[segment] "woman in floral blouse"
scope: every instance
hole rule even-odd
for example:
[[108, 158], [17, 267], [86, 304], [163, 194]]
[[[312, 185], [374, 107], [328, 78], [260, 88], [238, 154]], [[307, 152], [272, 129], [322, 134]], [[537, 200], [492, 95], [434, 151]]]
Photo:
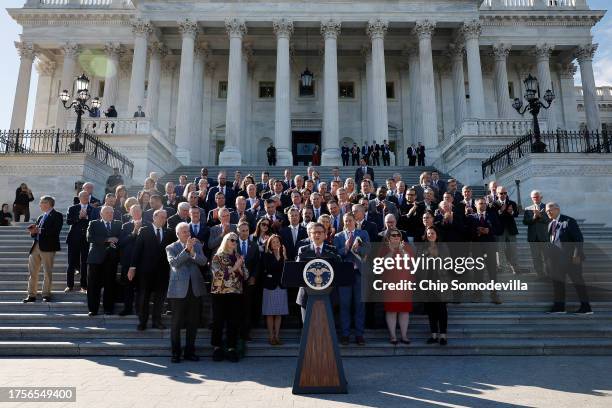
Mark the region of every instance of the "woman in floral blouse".
[[[244, 284], [249, 278], [248, 272], [244, 264], [244, 259], [237, 252], [238, 235], [232, 232], [224, 236], [220, 246], [213, 258], [211, 264], [212, 281], [211, 290], [213, 317], [211, 343], [213, 347], [213, 361], [221, 361], [225, 358], [236, 363], [239, 359], [236, 347], [242, 309], [242, 296]], [[227, 353], [223, 349], [223, 329], [226, 325], [226, 339]]]

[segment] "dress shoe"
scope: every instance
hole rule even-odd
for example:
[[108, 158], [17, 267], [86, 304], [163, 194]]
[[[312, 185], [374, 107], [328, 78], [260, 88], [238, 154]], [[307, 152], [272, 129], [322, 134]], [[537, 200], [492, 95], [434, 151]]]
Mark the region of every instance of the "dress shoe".
[[390, 339], [390, 344], [394, 345], [394, 346], [398, 344], [398, 340], [396, 339]]
[[200, 361], [200, 357], [194, 354], [187, 354], [185, 355], [184, 356], [184, 360], [191, 361], [195, 362]]
[[181, 361], [179, 356], [173, 355], [171, 358], [171, 362], [174, 363], [180, 363], [180, 361]]
[[119, 316], [124, 316], [131, 315], [133, 312], [129, 310], [121, 310], [123, 311], [119, 312]]
[[446, 338], [440, 338], [439, 343], [442, 346], [448, 345], [446, 344], [448, 343]]
[[341, 336], [340, 343], [345, 346], [349, 345], [349, 337], [347, 336]]
[[74, 288], [70, 287], [66, 287], [64, 290], [64, 293], [68, 293], [74, 291]]
[[97, 316], [98, 313], [96, 312], [89, 312], [88, 315], [90, 317]]
[[166, 329], [166, 326], [164, 324], [160, 323], [154, 323], [153, 325], [152, 323], [152, 328], [153, 328], [157, 329], [162, 330]]
[[363, 336], [356, 336], [356, 344], [360, 346], [366, 345], [365, 344], [365, 340]]
[[408, 345], [412, 343], [411, 342], [409, 339], [402, 339], [399, 341], [403, 344], [404, 344]]
[[23, 299], [23, 303], [37, 302], [36, 301], [36, 297], [31, 297], [29, 296]]
[[231, 362], [238, 362], [239, 360], [239, 356], [236, 350], [232, 348], [227, 350], [226, 356], [227, 360]]
[[219, 362], [224, 360], [224, 352], [222, 348], [220, 347], [215, 347], [213, 351], [212, 357], [213, 361]]
[[138, 324], [137, 329], [138, 331], [142, 331], [146, 330], [146, 325], [144, 324]]
[[87, 288], [81, 288], [80, 290], [80, 294], [81, 293], [87, 294]]
[[43, 296], [43, 302], [51, 302], [51, 296]]
[[582, 303], [579, 309], [573, 312], [574, 314], [585, 315], [589, 315], [593, 314], [593, 312], [589, 303]]
[[502, 304], [502, 301], [501, 301], [499, 296], [497, 292], [496, 291], [492, 291], [490, 294], [491, 302], [495, 304]]
[[430, 337], [426, 342], [426, 344], [431, 344], [438, 343], [438, 339], [436, 338]]
[[561, 304], [554, 304], [553, 307], [546, 313], [553, 314], [564, 314], [566, 313], [565, 306]]

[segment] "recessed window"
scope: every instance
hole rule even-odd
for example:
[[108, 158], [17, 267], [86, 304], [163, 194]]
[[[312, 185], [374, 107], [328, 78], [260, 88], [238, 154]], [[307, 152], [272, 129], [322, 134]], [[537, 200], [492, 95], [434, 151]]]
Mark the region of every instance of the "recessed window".
[[221, 99], [226, 99], [227, 97], [227, 91], [228, 85], [227, 81], [220, 81], [218, 87], [218, 98]]
[[270, 99], [274, 98], [275, 88], [275, 83], [273, 82], [260, 82], [259, 85], [259, 98], [266, 99]]
[[508, 84], [509, 92], [510, 99], [515, 99], [516, 96], [515, 95], [514, 85], [513, 82], [509, 82]]
[[386, 85], [386, 89], [387, 99], [395, 99], [395, 90], [394, 83], [392, 82], [387, 82]]
[[354, 83], [352, 82], [339, 82], [339, 98], [354, 98]]
[[301, 79], [299, 82], [299, 96], [302, 97], [313, 97], [314, 95], [314, 91], [316, 84], [315, 80], [312, 80], [312, 83], [310, 87], [307, 87], [303, 86]]

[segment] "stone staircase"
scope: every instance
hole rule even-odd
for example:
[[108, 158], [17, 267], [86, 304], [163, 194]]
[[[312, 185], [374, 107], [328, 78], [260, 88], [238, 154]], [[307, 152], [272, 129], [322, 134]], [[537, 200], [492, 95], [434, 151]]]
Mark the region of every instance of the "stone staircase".
[[[366, 330], [367, 345], [363, 347], [352, 345], [340, 348], [343, 356], [440, 355], [556, 355], [563, 354], [604, 355], [612, 353], [612, 274], [608, 252], [589, 246], [585, 277], [590, 288], [595, 314], [590, 316], [560, 315], [548, 315], [544, 313], [551, 303], [542, 301], [550, 292], [550, 283], [536, 281], [532, 275], [520, 278], [535, 288], [527, 294], [502, 294], [504, 305], [466, 303], [449, 305], [449, 344], [445, 347], [426, 345], [425, 340], [429, 335], [426, 315], [415, 313], [411, 316], [410, 335], [413, 344], [393, 346], [388, 343], [386, 329]], [[103, 355], [126, 356], [169, 356], [169, 330], [148, 329], [143, 332], [136, 331], [137, 317], [97, 316], [92, 318], [87, 316], [86, 295], [74, 292], [64, 295], [66, 259], [65, 245], [57, 255], [54, 269], [53, 302], [21, 303], [27, 288], [27, 258], [31, 240], [25, 230], [25, 223], [9, 227], [0, 227], [0, 355], [46, 355], [82, 356]], [[285, 342], [284, 346], [268, 346], [266, 331], [260, 328], [253, 330], [254, 341], [248, 345], [248, 356], [297, 356], [300, 330], [288, 319], [281, 333]], [[581, 224], [587, 242], [612, 242], [612, 229], [599, 224]], [[208, 329], [200, 329], [197, 342], [200, 355], [208, 355], [211, 351], [209, 344], [210, 334]], [[569, 300], [575, 300], [574, 289], [568, 288]], [[531, 266], [528, 257], [522, 260], [524, 268]], [[521, 226], [520, 242], [525, 240], [525, 229]], [[570, 310], [577, 305], [573, 302], [567, 306]], [[502, 275], [500, 279], [510, 279], [509, 275]], [[67, 231], [66, 227], [62, 233], [62, 241]]]

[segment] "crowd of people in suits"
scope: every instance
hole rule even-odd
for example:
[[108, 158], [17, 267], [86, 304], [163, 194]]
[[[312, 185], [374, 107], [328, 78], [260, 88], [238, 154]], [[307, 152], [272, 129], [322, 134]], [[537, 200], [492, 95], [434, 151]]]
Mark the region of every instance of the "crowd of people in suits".
[[[495, 252], [504, 253], [509, 271], [521, 275], [515, 247], [519, 206], [509, 197], [507, 188], [492, 181], [485, 197], [473, 197], [471, 186], [460, 187], [455, 179], [442, 180], [437, 171], [421, 173], [418, 184], [408, 186], [399, 173], [377, 183], [373, 169], [362, 156], [354, 177], [342, 178], [337, 166], [324, 181], [315, 167], [308, 167], [306, 175], [294, 175], [286, 168], [282, 178], [274, 179], [265, 170], [258, 179], [237, 169], [231, 181], [223, 171], [211, 179], [206, 168], [190, 183], [185, 175], [160, 187], [156, 176], [147, 178], [137, 197], [129, 197], [125, 186], [120, 185], [102, 201], [93, 196], [94, 184], [85, 182], [65, 217], [70, 228], [66, 240], [68, 249], [67, 292], [76, 291], [75, 272], [79, 270], [79, 290], [87, 295], [90, 316], [98, 315], [101, 299], [104, 314], [114, 314], [117, 297], [124, 299], [120, 315], [138, 314], [138, 330], [146, 330], [150, 315], [153, 328], [165, 329], [162, 319], [165, 304], [170, 303], [172, 360], [197, 360], [194, 344], [200, 317], [202, 296], [210, 296], [212, 307], [211, 341], [214, 361], [239, 359], [238, 343], [250, 341], [250, 331], [264, 316], [271, 346], [282, 344], [280, 333], [282, 317], [300, 309], [291, 306], [294, 295], [303, 315], [308, 297], [302, 287], [296, 294], [281, 285], [284, 262], [325, 258], [354, 264], [354, 283], [350, 286], [337, 288], [341, 345], [349, 344], [351, 334], [359, 345], [365, 344], [364, 330], [372, 316], [371, 304], [362, 302], [361, 278], [375, 242], [385, 256], [414, 253], [414, 244], [421, 243], [430, 256], [452, 253], [451, 243], [470, 242], [473, 253], [485, 256], [488, 278], [495, 281], [502, 262]], [[533, 246], [534, 271], [543, 278], [548, 274], [554, 285], [554, 313], [565, 312], [565, 275], [570, 275], [581, 301], [580, 314], [592, 313], [581, 269], [584, 254], [580, 229], [574, 219], [560, 213], [560, 207], [552, 202], [545, 204], [539, 191], [531, 192], [532, 205], [525, 209], [522, 222], [528, 226], [528, 242], [547, 244]], [[64, 220], [50, 196], [43, 196], [38, 203], [43, 214], [29, 228], [33, 243], [29, 260], [30, 277], [26, 302], [36, 302], [39, 268], [44, 268], [43, 301], [50, 301], [54, 254], [60, 250], [59, 234]], [[413, 307], [411, 299], [385, 299], [384, 310], [391, 344], [409, 343], [408, 323]], [[448, 302], [468, 299], [440, 297], [424, 306], [430, 320], [431, 336], [427, 342], [447, 345]], [[187, 327], [185, 348], [180, 346], [180, 327]], [[490, 291], [490, 302], [501, 304], [500, 294]], [[477, 291], [469, 301], [482, 302], [482, 293]], [[431, 271], [430, 279], [440, 279], [443, 271]], [[474, 279], [484, 282], [484, 270]], [[399, 324], [400, 338], [395, 335]]]

